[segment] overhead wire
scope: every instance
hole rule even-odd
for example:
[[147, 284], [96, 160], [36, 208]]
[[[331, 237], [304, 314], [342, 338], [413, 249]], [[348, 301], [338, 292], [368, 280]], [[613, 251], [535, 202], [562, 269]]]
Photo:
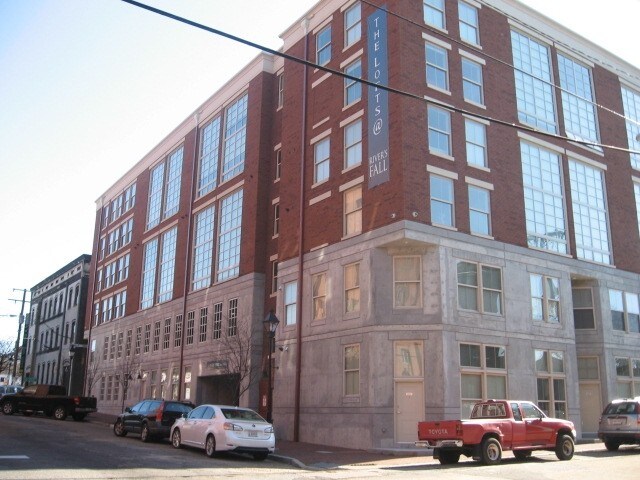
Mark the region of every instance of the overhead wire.
[[162, 10], [134, 0], [120, 0], [128, 4], [185, 24], [223, 37], [299, 64], [329, 73], [337, 76], [355, 81], [365, 85], [409, 98], [415, 99], [427, 104], [438, 106], [444, 109], [482, 120], [553, 139], [572, 142], [589, 147], [595, 147], [628, 153], [640, 154], [640, 152], [632, 149], [590, 141], [578, 140], [546, 131], [481, 114], [445, 103], [433, 98], [428, 98], [406, 91], [394, 88], [337, 70], [265, 46], [209, 26], [205, 25], [175, 14]]

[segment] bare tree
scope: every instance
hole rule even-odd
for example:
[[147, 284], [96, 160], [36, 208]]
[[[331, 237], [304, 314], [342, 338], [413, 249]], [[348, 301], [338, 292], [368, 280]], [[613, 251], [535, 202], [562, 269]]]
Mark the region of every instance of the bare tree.
[[121, 359], [116, 362], [115, 375], [116, 380], [122, 389], [122, 411], [124, 411], [124, 405], [127, 398], [130, 385], [132, 380], [134, 380], [138, 374], [140, 369], [140, 363], [139, 356], [131, 354], [128, 355], [124, 355]]
[[228, 321], [226, 327], [222, 329], [220, 340], [222, 346], [220, 355], [224, 360], [220, 368], [225, 374], [224, 379], [231, 397], [235, 405], [239, 405], [239, 401], [243, 394], [260, 380], [261, 370], [260, 365], [252, 361], [255, 356], [256, 345], [251, 341], [255, 341], [249, 316], [244, 318]]
[[15, 352], [15, 345], [13, 341], [4, 339], [6, 340], [0, 340], [0, 372], [9, 372], [12, 366]]
[[101, 367], [101, 357], [95, 351], [91, 351], [87, 353], [89, 357], [88, 359], [86, 373], [86, 380], [87, 396], [92, 396], [92, 392], [93, 388], [98, 381], [102, 377], [98, 373]]

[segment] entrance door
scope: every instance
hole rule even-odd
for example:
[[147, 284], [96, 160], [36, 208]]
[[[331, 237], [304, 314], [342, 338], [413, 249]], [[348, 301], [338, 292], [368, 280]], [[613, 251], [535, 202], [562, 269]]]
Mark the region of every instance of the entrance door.
[[418, 422], [423, 420], [424, 404], [424, 382], [396, 382], [395, 387], [395, 437], [396, 443], [412, 443], [418, 440], [417, 435], [417, 426]]
[[602, 406], [600, 396], [600, 385], [592, 383], [579, 383], [580, 402], [580, 406], [582, 429], [582, 433], [595, 434], [598, 430], [598, 424], [600, 415], [602, 411]]

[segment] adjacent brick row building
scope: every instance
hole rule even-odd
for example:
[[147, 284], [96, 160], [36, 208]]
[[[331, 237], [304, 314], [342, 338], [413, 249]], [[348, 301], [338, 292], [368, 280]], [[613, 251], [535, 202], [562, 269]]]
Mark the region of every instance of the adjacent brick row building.
[[[176, 128], [98, 199], [88, 311], [89, 381], [102, 411], [113, 412], [145, 396], [188, 399], [194, 402], [238, 402], [269, 414], [269, 371], [273, 381], [273, 417], [279, 438], [363, 448], [386, 447], [414, 441], [418, 420], [466, 415], [472, 402], [488, 398], [533, 399], [551, 415], [573, 419], [582, 435], [594, 434], [601, 408], [611, 397], [640, 395], [640, 232], [640, 157], [629, 150], [640, 150], [640, 70], [518, 2], [509, 0], [344, 1], [322, 0], [282, 34], [284, 53], [317, 64], [317, 68], [269, 54], [260, 54]], [[279, 321], [271, 356], [264, 319], [272, 309]]]

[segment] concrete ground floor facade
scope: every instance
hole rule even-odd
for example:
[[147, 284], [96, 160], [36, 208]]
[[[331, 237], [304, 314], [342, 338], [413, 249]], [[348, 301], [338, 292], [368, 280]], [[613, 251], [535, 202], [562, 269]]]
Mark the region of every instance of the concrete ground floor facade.
[[[616, 292], [640, 292], [639, 275], [542, 251], [506, 245], [489, 239], [411, 222], [400, 222], [375, 232], [344, 240], [339, 245], [319, 246], [305, 256], [301, 272], [297, 259], [279, 262], [276, 316], [280, 319], [273, 354], [273, 418], [277, 438], [352, 448], [394, 448], [415, 442], [418, 420], [465, 417], [474, 401], [491, 398], [533, 400], [550, 415], [572, 420], [581, 438], [595, 435], [599, 414], [608, 401], [625, 393], [640, 395], [640, 333], [633, 331], [633, 311], [623, 311], [624, 330], [617, 328], [620, 315], [612, 307]], [[87, 388], [98, 397], [99, 412], [114, 413], [146, 397], [180, 398], [198, 403], [236, 403], [266, 413], [267, 400], [264, 274], [247, 275], [188, 295], [186, 305], [179, 299], [91, 328], [89, 342], [95, 373], [89, 361]], [[247, 370], [240, 373], [227, 337], [235, 324], [235, 336], [250, 348]], [[126, 399], [123, 394], [124, 374], [130, 374]], [[230, 392], [229, 385], [239, 380], [241, 392]]]

